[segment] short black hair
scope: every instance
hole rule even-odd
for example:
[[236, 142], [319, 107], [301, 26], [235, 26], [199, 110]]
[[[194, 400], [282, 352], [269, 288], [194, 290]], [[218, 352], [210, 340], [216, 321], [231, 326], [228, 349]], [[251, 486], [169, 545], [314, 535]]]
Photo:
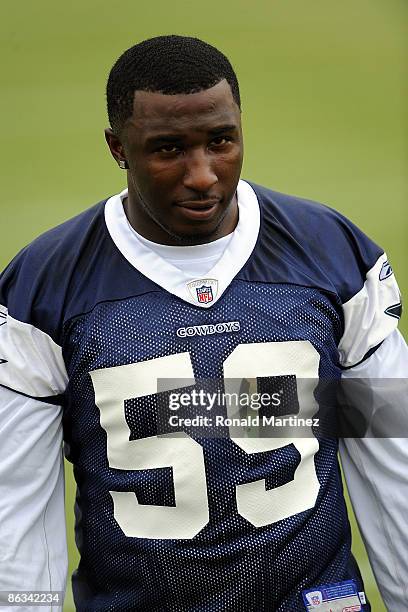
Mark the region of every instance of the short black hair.
[[239, 87], [236, 75], [227, 57], [213, 46], [197, 38], [177, 35], [164, 35], [145, 40], [131, 47], [122, 54], [111, 69], [107, 84], [107, 107], [110, 124], [114, 132], [119, 135], [124, 123], [133, 113], [134, 91], [139, 90], [169, 94], [186, 94], [198, 92], [212, 87], [225, 78], [230, 85], [234, 101], [241, 107]]

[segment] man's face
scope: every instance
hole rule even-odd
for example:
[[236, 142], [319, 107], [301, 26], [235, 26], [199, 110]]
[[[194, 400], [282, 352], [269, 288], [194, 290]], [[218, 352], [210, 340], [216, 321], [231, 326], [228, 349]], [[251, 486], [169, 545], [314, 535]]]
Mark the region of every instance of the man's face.
[[148, 239], [166, 244], [191, 244], [210, 241], [232, 232], [239, 218], [235, 193], [242, 166], [243, 150], [240, 111], [233, 98], [229, 84], [224, 80], [213, 87], [193, 94], [164, 95], [160, 93], [140, 91], [135, 92], [133, 114], [126, 123], [119, 140], [107, 129], [106, 137], [115, 159], [126, 159], [129, 167], [128, 174], [129, 198], [125, 206], [128, 217], [133, 227]]

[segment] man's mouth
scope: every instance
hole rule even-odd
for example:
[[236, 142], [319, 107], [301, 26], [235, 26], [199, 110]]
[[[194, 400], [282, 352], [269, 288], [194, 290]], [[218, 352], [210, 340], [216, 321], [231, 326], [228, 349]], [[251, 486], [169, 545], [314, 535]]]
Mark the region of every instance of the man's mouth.
[[219, 202], [221, 198], [207, 198], [209, 199], [191, 200], [183, 200], [176, 202], [176, 205], [179, 206], [195, 209], [207, 208]]
[[180, 211], [183, 216], [189, 219], [194, 220], [208, 220], [212, 216], [218, 205], [220, 201], [219, 199], [211, 199], [207, 200], [182, 201], [176, 204]]

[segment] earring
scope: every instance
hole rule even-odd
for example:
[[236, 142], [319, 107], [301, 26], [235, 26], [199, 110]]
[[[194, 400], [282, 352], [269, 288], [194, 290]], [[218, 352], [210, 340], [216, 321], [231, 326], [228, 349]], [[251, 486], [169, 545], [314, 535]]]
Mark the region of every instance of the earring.
[[129, 167], [126, 160], [120, 160], [119, 159], [118, 164], [121, 169], [129, 169]]

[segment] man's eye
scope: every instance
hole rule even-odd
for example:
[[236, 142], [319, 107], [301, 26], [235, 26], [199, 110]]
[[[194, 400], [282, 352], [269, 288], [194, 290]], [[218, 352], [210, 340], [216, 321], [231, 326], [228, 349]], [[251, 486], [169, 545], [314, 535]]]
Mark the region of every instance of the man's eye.
[[216, 146], [222, 146], [230, 142], [232, 140], [228, 137], [224, 136], [219, 136], [221, 137], [217, 137], [212, 140], [212, 144]]
[[178, 146], [170, 144], [166, 145], [164, 145], [159, 148], [158, 151], [159, 152], [170, 153], [176, 153], [180, 151], [180, 149]]

